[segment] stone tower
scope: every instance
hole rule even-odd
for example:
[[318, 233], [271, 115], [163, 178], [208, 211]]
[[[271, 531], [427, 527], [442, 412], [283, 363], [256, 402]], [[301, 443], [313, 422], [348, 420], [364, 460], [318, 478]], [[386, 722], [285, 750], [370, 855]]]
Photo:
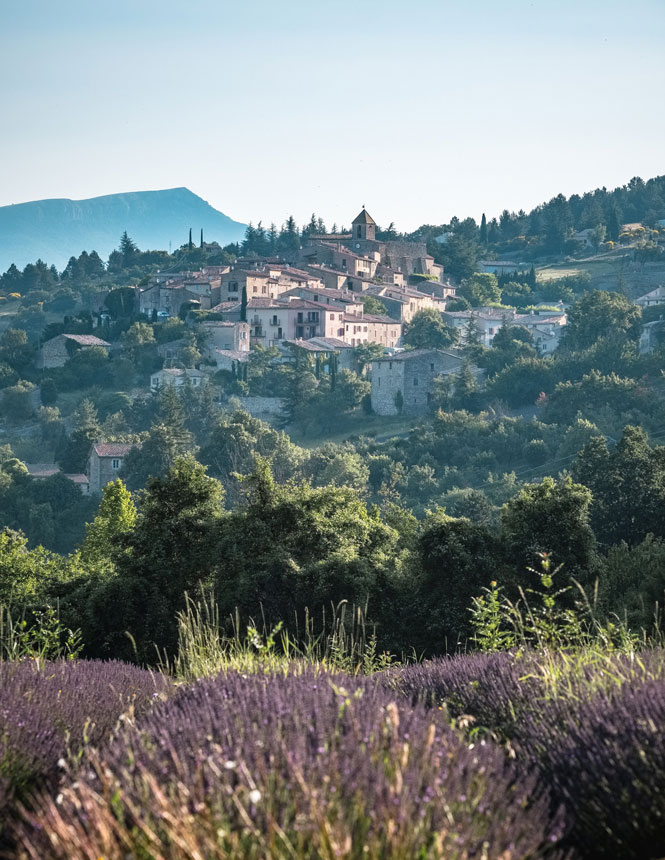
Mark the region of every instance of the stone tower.
[[362, 212], [352, 221], [353, 239], [375, 241], [376, 223], [363, 206]]

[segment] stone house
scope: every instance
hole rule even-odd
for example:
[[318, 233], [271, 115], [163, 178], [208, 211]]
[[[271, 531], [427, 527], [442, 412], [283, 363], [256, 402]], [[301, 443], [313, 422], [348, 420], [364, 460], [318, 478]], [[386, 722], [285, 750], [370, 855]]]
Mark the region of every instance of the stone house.
[[259, 268], [245, 268], [239, 267], [231, 269], [221, 277], [220, 302], [241, 300], [244, 288], [248, 300], [255, 298], [276, 298], [286, 291], [297, 287], [318, 286], [323, 286], [321, 280], [311, 273], [280, 264], [267, 264]]
[[374, 276], [379, 260], [373, 257], [363, 255], [347, 247], [341, 242], [326, 242], [318, 241], [309, 244], [301, 250], [301, 256], [304, 264], [317, 263], [341, 272], [346, 275], [370, 279]]
[[344, 333], [340, 336], [348, 343], [354, 347], [366, 344], [370, 341], [369, 332], [369, 324], [367, 320], [353, 315], [348, 315], [344, 314]]
[[392, 348], [399, 347], [401, 344], [403, 329], [403, 324], [386, 315], [377, 315], [363, 314], [363, 320], [367, 322], [368, 328], [368, 342], [372, 342], [380, 344], [386, 348]]
[[210, 309], [212, 303], [211, 294], [203, 289], [199, 290], [193, 283], [186, 289], [184, 281], [178, 282], [159, 283], [147, 286], [139, 292], [139, 311], [150, 318], [155, 313], [172, 317], [177, 317], [183, 304], [187, 302], [197, 302], [202, 309]]
[[195, 387], [199, 387], [202, 384], [205, 374], [198, 370], [194, 369], [170, 368], [165, 368], [156, 372], [151, 375], [150, 385], [152, 392], [167, 385], [178, 388], [188, 383]]
[[80, 349], [99, 347], [109, 350], [111, 346], [109, 343], [93, 335], [61, 334], [45, 342], [39, 351], [36, 360], [36, 366], [41, 369], [64, 366], [74, 352]]
[[390, 317], [402, 323], [408, 323], [418, 311], [428, 308], [433, 308], [442, 312], [445, 308], [445, 301], [435, 296], [429, 295], [407, 286], [375, 285], [366, 290], [368, 294], [376, 297], [384, 304]]
[[650, 353], [656, 349], [661, 347], [663, 342], [663, 334], [665, 330], [665, 320], [661, 319], [642, 324], [639, 345], [639, 351], [642, 355]]
[[517, 315], [515, 309], [483, 307], [462, 311], [445, 311], [442, 316], [445, 322], [459, 331], [462, 343], [466, 341], [469, 328], [471, 323], [475, 326], [480, 344], [486, 347], [490, 347], [496, 334], [504, 324], [513, 324]]
[[559, 346], [566, 324], [566, 313], [554, 314], [548, 316], [537, 313], [524, 314], [515, 316], [512, 324], [526, 327], [533, 336], [534, 346], [541, 355], [548, 355], [554, 352]]
[[124, 443], [103, 443], [99, 442], [92, 445], [88, 460], [86, 472], [88, 483], [88, 491], [90, 495], [99, 495], [106, 484], [117, 479], [127, 453], [136, 445]]
[[[376, 414], [388, 416], [402, 413], [408, 415], [425, 414], [430, 408], [434, 378], [443, 375], [450, 375], [459, 371], [465, 360], [462, 355], [451, 350], [411, 350], [376, 359], [371, 362], [371, 406]], [[476, 368], [472, 368], [474, 374], [479, 375], [480, 371]]]
[[296, 347], [304, 350], [315, 359], [322, 372], [326, 373], [330, 372], [330, 358], [336, 355], [339, 369], [345, 369], [356, 370], [356, 364], [354, 348], [349, 344], [336, 338], [315, 337], [309, 340], [294, 340], [284, 341], [281, 346], [286, 355], [288, 360], [292, 360], [293, 355], [285, 352], [291, 347]]
[[648, 293], [636, 299], [635, 303], [643, 308], [665, 304], [665, 285], [661, 285]]
[[293, 297], [328, 305], [335, 304], [341, 304], [345, 306], [346, 313], [361, 316], [363, 312], [363, 304], [356, 294], [347, 289], [330, 289], [323, 287], [303, 287], [291, 289], [281, 295], [278, 301], [282, 301], [289, 300]]
[[196, 324], [197, 328], [206, 334], [205, 348], [207, 352], [215, 350], [248, 351], [250, 347], [249, 326], [247, 322], [237, 321], [204, 320]]
[[78, 488], [82, 495], [89, 495], [90, 490], [88, 478], [86, 474], [69, 473], [62, 473], [60, 468], [56, 465], [52, 463], [37, 463], [33, 464], [27, 463], [25, 465], [29, 475], [34, 479], [43, 480], [58, 474], [62, 474]]
[[227, 350], [214, 348], [209, 352], [208, 357], [215, 362], [218, 369], [228, 371], [239, 377], [242, 366], [248, 361], [250, 355], [250, 351], [241, 351]]

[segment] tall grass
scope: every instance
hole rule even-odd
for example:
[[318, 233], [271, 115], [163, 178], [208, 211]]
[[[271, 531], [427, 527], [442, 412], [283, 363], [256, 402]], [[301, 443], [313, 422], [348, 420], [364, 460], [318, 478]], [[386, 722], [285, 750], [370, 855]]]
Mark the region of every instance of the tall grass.
[[59, 606], [47, 606], [42, 610], [35, 611], [30, 622], [26, 617], [25, 608], [20, 616], [15, 616], [9, 607], [0, 604], [0, 663], [29, 659], [41, 664], [49, 660], [65, 659], [70, 660], [76, 659], [82, 651], [83, 645], [80, 630], [72, 630], [63, 626], [60, 619]]
[[393, 655], [379, 650], [375, 633], [368, 630], [367, 607], [351, 607], [345, 600], [332, 607], [330, 613], [322, 612], [318, 633], [312, 616], [307, 611], [301, 625], [295, 618], [294, 633], [290, 633], [281, 622], [271, 629], [263, 617], [260, 628], [252, 618], [244, 625], [238, 611], [229, 619], [231, 634], [226, 633], [213, 595], [209, 594], [202, 601], [195, 601], [186, 594], [186, 608], [177, 614], [178, 646], [175, 658], [170, 661], [166, 655], [159, 656], [159, 668], [185, 682], [231, 670], [243, 673], [266, 673], [293, 672], [308, 666], [366, 675], [385, 669], [397, 663]]

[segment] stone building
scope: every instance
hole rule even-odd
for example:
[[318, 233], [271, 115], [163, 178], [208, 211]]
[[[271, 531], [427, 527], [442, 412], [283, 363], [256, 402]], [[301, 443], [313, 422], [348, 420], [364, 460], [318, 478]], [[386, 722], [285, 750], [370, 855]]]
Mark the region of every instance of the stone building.
[[94, 347], [99, 347], [109, 350], [111, 345], [107, 342], [93, 335], [61, 334], [45, 342], [37, 354], [36, 366], [41, 369], [64, 366], [76, 350]]
[[93, 495], [99, 495], [106, 484], [118, 478], [124, 459], [130, 450], [135, 446], [131, 444], [121, 443], [103, 443], [99, 442], [92, 445], [88, 460], [86, 474], [88, 482], [88, 494]]
[[237, 321], [203, 320], [196, 326], [207, 335], [205, 345], [206, 352], [213, 350], [250, 351], [249, 326], [247, 322]]
[[394, 348], [401, 345], [403, 327], [402, 323], [386, 315], [378, 315], [364, 314], [362, 319], [368, 323], [368, 341], [380, 344], [386, 348]]
[[152, 374], [150, 384], [152, 392], [169, 385], [178, 388], [188, 383], [195, 387], [199, 387], [202, 384], [205, 374], [198, 370], [194, 369], [170, 368], [165, 368]]
[[[397, 414], [414, 415], [426, 413], [430, 407], [434, 379], [441, 375], [450, 375], [459, 371], [465, 361], [463, 356], [454, 351], [434, 350], [415, 350], [402, 352], [371, 361], [371, 406], [376, 414], [388, 416]], [[474, 374], [479, 375], [478, 368], [473, 368]]]

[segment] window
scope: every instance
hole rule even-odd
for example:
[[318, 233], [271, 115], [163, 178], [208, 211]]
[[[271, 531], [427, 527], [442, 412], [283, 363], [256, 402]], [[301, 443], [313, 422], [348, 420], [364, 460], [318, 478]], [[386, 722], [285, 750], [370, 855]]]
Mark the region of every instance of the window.
[[389, 363], [389, 370], [392, 370], [393, 363], [391, 360]]
[[228, 291], [231, 292], [238, 292], [238, 283], [236, 282], [230, 282], [228, 285]]
[[120, 469], [121, 461], [121, 460], [116, 458], [112, 460], [112, 469], [116, 470]]
[[267, 289], [266, 285], [262, 285], [262, 294], [266, 294], [267, 290]]
[[413, 384], [414, 386], [418, 386], [418, 379], [419, 378], [415, 377], [413, 379]]
[[357, 238], [362, 238], [362, 229], [360, 225], [358, 225], [357, 230]]
[[430, 370], [433, 371], [434, 371], [434, 363], [430, 363]]

